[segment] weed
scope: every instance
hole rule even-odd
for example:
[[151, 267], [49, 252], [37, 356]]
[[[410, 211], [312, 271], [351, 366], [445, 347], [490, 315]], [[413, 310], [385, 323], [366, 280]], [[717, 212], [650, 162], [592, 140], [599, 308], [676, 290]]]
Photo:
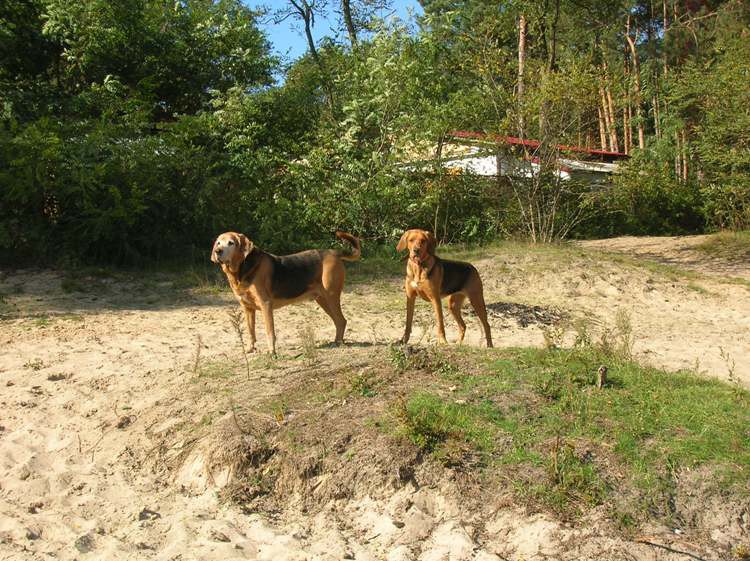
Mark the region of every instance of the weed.
[[411, 346], [399, 344], [394, 344], [389, 346], [389, 355], [390, 361], [394, 369], [399, 373], [403, 373], [410, 370], [424, 370], [439, 374], [445, 377], [449, 377], [455, 372], [456, 368], [448, 362], [439, 350], [432, 348], [428, 348], [417, 346]]
[[202, 342], [202, 338], [199, 333], [196, 338], [196, 347], [193, 362], [193, 367], [192, 369], [195, 376], [200, 376], [200, 365]]
[[38, 371], [46, 367], [46, 365], [42, 359], [37, 358], [26, 362], [23, 366], [27, 368], [31, 369], [35, 371]]
[[375, 377], [372, 373], [366, 372], [360, 372], [352, 377], [351, 382], [351, 392], [360, 395], [363, 397], [374, 397], [378, 394], [375, 388]]
[[218, 294], [222, 292], [224, 288], [223, 276], [218, 269], [192, 266], [186, 270], [180, 272], [171, 283], [173, 288], [180, 290], [191, 290], [198, 294]]
[[290, 409], [288, 403], [284, 398], [274, 401], [270, 405], [271, 413], [276, 422], [280, 424], [284, 423], [290, 413]]
[[750, 560], [750, 545], [742, 543], [737, 545], [734, 549], [734, 553], [737, 559], [741, 561], [746, 561]]
[[315, 333], [314, 329], [310, 323], [307, 323], [303, 328], [298, 331], [298, 335], [302, 346], [302, 356], [307, 364], [314, 364], [317, 359], [317, 351]]
[[629, 313], [621, 308], [615, 315], [615, 327], [618, 340], [618, 346], [616, 350], [620, 356], [626, 359], [631, 359], [635, 340], [631, 321]]
[[249, 380], [250, 378], [250, 366], [248, 356], [245, 348], [242, 328], [243, 312], [239, 309], [227, 310], [230, 322], [237, 336], [239, 343], [242, 355], [243, 356], [246, 368], [246, 375]]
[[390, 361], [394, 369], [399, 373], [403, 373], [407, 369], [408, 363], [408, 359], [406, 351], [407, 347], [405, 345], [397, 344], [389, 345], [389, 355]]
[[580, 319], [574, 322], [573, 327], [576, 334], [573, 346], [576, 348], [586, 348], [592, 346], [592, 340], [589, 332], [588, 325], [584, 320]]
[[572, 510], [580, 514], [581, 508], [599, 505], [603, 502], [605, 494], [605, 487], [596, 470], [589, 451], [581, 455], [577, 454], [572, 445], [557, 435], [547, 458], [545, 467], [547, 474], [547, 479], [531, 485], [528, 491], [533, 497], [555, 511], [564, 514]]
[[750, 260], [750, 231], [725, 231], [713, 235], [704, 242], [696, 247], [696, 249], [712, 257], [728, 260], [737, 261], [745, 261]]
[[608, 326], [603, 329], [598, 342], [595, 346], [601, 353], [609, 357], [614, 357], [626, 360], [632, 359], [633, 348], [635, 341], [632, 325], [628, 312], [622, 309], [617, 311], [615, 315], [614, 326]]
[[549, 326], [542, 326], [541, 330], [544, 338], [545, 348], [550, 349], [554, 349], [562, 347], [564, 337], [566, 333], [566, 330], [564, 326], [557, 326], [551, 325]]
[[206, 379], [217, 379], [230, 378], [236, 374], [235, 369], [230, 363], [222, 361], [209, 361], [200, 366], [197, 374], [197, 378]]

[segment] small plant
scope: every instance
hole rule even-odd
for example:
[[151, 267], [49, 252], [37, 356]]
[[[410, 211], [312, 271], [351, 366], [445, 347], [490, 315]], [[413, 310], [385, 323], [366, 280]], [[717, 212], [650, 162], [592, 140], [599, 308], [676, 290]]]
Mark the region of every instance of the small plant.
[[43, 360], [38, 358], [26, 362], [24, 365], [25, 368], [29, 368], [35, 371], [38, 371], [42, 369], [46, 366]]
[[591, 336], [589, 332], [588, 324], [583, 320], [579, 320], [574, 323], [573, 328], [576, 334], [574, 343], [574, 347], [581, 348], [587, 348], [592, 346], [592, 341]]
[[377, 395], [377, 392], [374, 387], [375, 380], [372, 373], [362, 372], [353, 376], [351, 383], [351, 388], [352, 392], [360, 395], [363, 397], [373, 397]]
[[431, 348], [427, 348], [398, 344], [394, 344], [389, 346], [389, 354], [391, 363], [396, 371], [400, 373], [410, 370], [427, 370], [445, 376], [449, 376], [457, 370], [454, 366], [450, 364], [438, 350]]
[[548, 483], [538, 488], [539, 497], [550, 506], [561, 511], [570, 510], [572, 505], [592, 506], [600, 504], [604, 500], [605, 491], [603, 483], [599, 477], [591, 460], [589, 452], [579, 457], [574, 448], [557, 434], [547, 461]]
[[734, 553], [737, 559], [741, 561], [750, 561], [750, 547], [746, 544], [742, 543], [735, 546]]
[[200, 374], [200, 362], [201, 356], [202, 338], [199, 333], [196, 338], [196, 346], [193, 363], [193, 374], [197, 376]]
[[299, 332], [299, 337], [302, 347], [302, 355], [308, 364], [312, 364], [316, 362], [317, 358], [317, 350], [315, 332], [312, 326], [308, 322]]
[[596, 345], [599, 351], [608, 356], [615, 357], [625, 360], [631, 360], [633, 355], [633, 349], [635, 340], [632, 325], [629, 314], [623, 310], [618, 310], [615, 315], [614, 327], [607, 327], [603, 330], [599, 341]]
[[278, 424], [283, 424], [286, 420], [289, 414], [290, 410], [286, 400], [281, 399], [271, 403], [271, 413], [273, 417]]
[[532, 383], [532, 387], [536, 393], [550, 401], [556, 401], [562, 396], [563, 390], [563, 383], [562, 375], [558, 372], [555, 371], [550, 373], [546, 373], [536, 378]]
[[243, 312], [239, 309], [228, 310], [229, 320], [238, 338], [242, 354], [245, 362], [247, 379], [250, 379], [250, 366], [246, 350], [245, 349], [244, 340], [242, 330], [242, 326]]
[[406, 370], [408, 363], [408, 359], [406, 353], [406, 346], [401, 344], [393, 344], [389, 346], [389, 355], [390, 361], [394, 368], [398, 373], [402, 373]]
[[738, 386], [740, 385], [739, 379], [736, 376], [736, 364], [727, 351], [723, 347], [719, 347], [721, 357], [725, 362], [727, 366], [728, 372], [728, 379], [733, 385]]
[[633, 333], [632, 323], [628, 312], [621, 309], [616, 312], [615, 319], [615, 327], [618, 339], [618, 351], [621, 357], [627, 360], [631, 359], [633, 355], [633, 350], [635, 339]]
[[566, 329], [562, 326], [557, 326], [552, 325], [548, 326], [543, 326], [542, 329], [543, 339], [544, 337], [545, 348], [550, 349], [557, 349], [562, 347], [564, 337], [566, 333]]

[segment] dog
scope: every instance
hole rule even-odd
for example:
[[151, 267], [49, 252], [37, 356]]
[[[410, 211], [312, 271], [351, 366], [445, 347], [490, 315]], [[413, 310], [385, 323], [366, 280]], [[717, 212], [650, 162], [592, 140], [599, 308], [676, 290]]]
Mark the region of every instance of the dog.
[[437, 337], [440, 342], [447, 344], [441, 299], [447, 296], [450, 310], [459, 327], [459, 344], [463, 341], [466, 329], [466, 325], [461, 315], [461, 308], [464, 300], [468, 297], [482, 325], [486, 341], [487, 347], [493, 347], [490, 327], [488, 322], [481, 278], [475, 267], [469, 263], [442, 259], [435, 255], [437, 240], [431, 232], [419, 229], [409, 229], [402, 235], [396, 247], [396, 251], [408, 250], [405, 285], [407, 314], [405, 331], [401, 341], [406, 344], [410, 338], [416, 297], [419, 296], [432, 303], [437, 326]]
[[345, 269], [343, 261], [356, 261], [360, 258], [361, 248], [359, 239], [343, 231], [336, 231], [335, 235], [340, 239], [348, 242], [354, 249], [349, 256], [337, 250], [310, 250], [283, 256], [277, 256], [263, 251], [242, 233], [226, 232], [218, 236], [211, 249], [211, 261], [220, 265], [235, 296], [243, 309], [250, 337], [251, 352], [255, 350], [255, 313], [259, 309], [263, 316], [269, 349], [272, 354], [276, 355], [276, 341], [273, 310], [292, 303], [314, 299], [333, 321], [336, 328], [335, 343], [342, 344], [347, 321], [341, 310], [340, 301], [345, 279]]

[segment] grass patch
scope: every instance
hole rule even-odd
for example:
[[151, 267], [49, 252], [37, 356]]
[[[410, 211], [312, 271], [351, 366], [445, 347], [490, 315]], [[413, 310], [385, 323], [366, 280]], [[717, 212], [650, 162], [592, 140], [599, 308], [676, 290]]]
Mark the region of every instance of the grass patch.
[[[750, 478], [750, 392], [722, 382], [700, 378], [688, 372], [668, 373], [639, 365], [596, 347], [569, 349], [516, 349], [490, 353], [465, 349], [453, 352], [452, 361], [461, 360], [461, 366], [443, 370], [442, 381], [432, 389], [415, 391], [395, 407], [399, 434], [440, 459], [451, 455], [457, 441], [481, 458], [481, 463], [510, 480], [519, 495], [562, 514], [576, 514], [592, 506], [603, 504], [611, 494], [621, 495], [623, 488], [634, 489], [639, 498], [633, 509], [645, 516], [650, 512], [666, 512], [677, 474], [684, 469], [707, 468], [712, 475], [707, 480], [721, 489], [740, 487]], [[601, 365], [608, 366], [608, 386], [601, 391], [595, 388], [596, 372]]]
[[192, 265], [187, 267], [181, 271], [177, 271], [170, 276], [172, 283], [172, 287], [178, 290], [190, 290], [198, 294], [207, 294], [211, 295], [223, 293], [228, 287], [225, 275], [219, 267], [212, 264], [205, 265]]
[[242, 371], [240, 363], [236, 363], [224, 360], [216, 360], [214, 361], [205, 361], [203, 362], [197, 361], [197, 365], [193, 368], [195, 376], [194, 381], [204, 380], [208, 379], [213, 380], [222, 380], [238, 376]]
[[735, 261], [746, 261], [750, 260], [750, 231], [740, 231], [736, 232], [726, 231], [712, 235], [705, 241], [695, 248], [708, 256], [726, 260]]

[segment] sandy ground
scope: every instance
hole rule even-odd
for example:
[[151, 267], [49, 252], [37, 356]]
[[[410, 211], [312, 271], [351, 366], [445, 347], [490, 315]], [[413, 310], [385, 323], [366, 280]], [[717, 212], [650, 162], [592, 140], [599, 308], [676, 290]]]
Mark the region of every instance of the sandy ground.
[[713, 276], [720, 277], [732, 276], [750, 280], [750, 262], [729, 261], [718, 258], [707, 257], [705, 253], [695, 248], [710, 239], [711, 235], [694, 235], [692, 236], [666, 237], [640, 237], [626, 236], [612, 239], [579, 241], [581, 247], [601, 249], [608, 251], [616, 251], [643, 258], [656, 260], [661, 263], [682, 267], [686, 269]]
[[[0, 559], [271, 559], [338, 559], [441, 560], [544, 559], [556, 553], [552, 544], [576, 543], [576, 559], [676, 559], [685, 557], [646, 545], [619, 546], [607, 538], [571, 529], [542, 515], [528, 516], [511, 509], [498, 513], [489, 535], [477, 536], [439, 490], [401, 491], [386, 501], [364, 501], [336, 506], [329, 513], [280, 522], [221, 503], [212, 489], [199, 493], [178, 487], [140, 467], [156, 433], [169, 430], [176, 420], [158, 417], [165, 406], [183, 400], [198, 346], [203, 360], [236, 358], [236, 339], [226, 314], [233, 306], [228, 292], [175, 290], [169, 277], [153, 281], [96, 279], [96, 292], [63, 292], [63, 275], [47, 271], [15, 271], [1, 275], [0, 290], [5, 295], [0, 341]], [[573, 329], [552, 331], [533, 318], [533, 305], [543, 314], [564, 315], [570, 324], [584, 322], [594, 338], [613, 326], [618, 312], [631, 321], [635, 357], [666, 369], [697, 368], [701, 373], [750, 384], [750, 290], [746, 284], [724, 281], [729, 266], [733, 277], [748, 278], [748, 265], [701, 263], [691, 252], [686, 263], [683, 239], [615, 239], [585, 243], [585, 247], [643, 256], [700, 271], [688, 280], [632, 264], [602, 261], [588, 250], [571, 253], [551, 270], [527, 255], [489, 255], [475, 261], [484, 279], [496, 346], [543, 345], [545, 336], [571, 341]], [[401, 335], [403, 315], [399, 278], [348, 286], [343, 305], [349, 320], [347, 338], [352, 346], [391, 343]], [[278, 310], [276, 322], [281, 354], [299, 352], [305, 329], [314, 329], [317, 341], [333, 339], [333, 325], [312, 303]], [[432, 321], [426, 304], [419, 305], [412, 342], [432, 342]], [[481, 337], [476, 318], [468, 317], [467, 344], [478, 345]], [[396, 504], [408, 500], [415, 505], [407, 521], [396, 520]], [[274, 391], [273, 378], [258, 381], [258, 394]], [[518, 304], [511, 315], [502, 314], [509, 303]], [[261, 328], [258, 347], [266, 348]], [[449, 340], [456, 336], [449, 319]], [[345, 348], [318, 352], [347, 352]]]

